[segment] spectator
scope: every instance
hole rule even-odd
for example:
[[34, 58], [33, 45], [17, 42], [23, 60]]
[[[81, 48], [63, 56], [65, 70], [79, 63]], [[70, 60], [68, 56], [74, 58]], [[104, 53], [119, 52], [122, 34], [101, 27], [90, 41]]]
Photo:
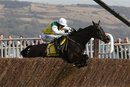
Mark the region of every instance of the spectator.
[[[4, 42], [2, 41], [4, 39], [4, 35], [3, 34], [0, 34], [0, 57], [3, 54], [3, 57], [5, 57], [5, 49], [4, 49], [5, 45]], [[3, 50], [3, 53], [2, 53], [2, 50]], [[3, 48], [3, 49], [2, 49]]]
[[127, 37], [124, 38], [124, 43], [129, 43], [129, 38]]
[[4, 37], [4, 35], [2, 34], [0, 34], [0, 44], [4, 44], [2, 41]]
[[20, 40], [24, 37], [22, 36], [18, 37], [21, 39], [17, 41], [17, 46], [21, 47], [19, 46], [22, 45], [23, 47], [23, 40]]
[[129, 43], [129, 41], [128, 37], [125, 37], [123, 43], [125, 44], [122, 45], [123, 51], [123, 58], [127, 58], [128, 59], [129, 58], [129, 54], [128, 45], [127, 43]]
[[8, 40], [8, 45], [12, 47], [13, 46], [12, 37], [11, 35], [8, 36], [9, 42]]
[[121, 58], [121, 54], [122, 48], [121, 44], [122, 42], [121, 38], [118, 38], [116, 42], [115, 41], [115, 45], [114, 49], [115, 47], [115, 53], [117, 54], [117, 58], [119, 55], [119, 58]]
[[1, 41], [4, 37], [3, 34], [0, 34], [0, 39]]

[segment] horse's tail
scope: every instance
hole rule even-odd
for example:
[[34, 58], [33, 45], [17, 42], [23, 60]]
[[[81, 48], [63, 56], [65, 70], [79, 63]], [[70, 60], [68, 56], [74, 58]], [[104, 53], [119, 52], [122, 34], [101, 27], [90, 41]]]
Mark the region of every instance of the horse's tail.
[[32, 47], [32, 45], [31, 45], [27, 47], [21, 51], [21, 55], [24, 57], [28, 57], [28, 49]]

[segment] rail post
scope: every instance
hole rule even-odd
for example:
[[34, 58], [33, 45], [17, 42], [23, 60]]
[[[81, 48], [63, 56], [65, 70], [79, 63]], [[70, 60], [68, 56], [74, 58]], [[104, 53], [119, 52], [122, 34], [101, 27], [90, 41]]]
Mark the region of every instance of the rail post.
[[99, 53], [99, 39], [94, 39], [94, 50], [93, 57], [96, 58], [98, 57]]

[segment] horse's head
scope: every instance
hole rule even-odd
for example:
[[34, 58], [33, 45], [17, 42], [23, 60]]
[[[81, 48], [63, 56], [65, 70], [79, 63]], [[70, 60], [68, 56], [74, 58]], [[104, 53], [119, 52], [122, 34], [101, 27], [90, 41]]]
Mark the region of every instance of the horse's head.
[[108, 43], [110, 40], [110, 38], [106, 35], [104, 31], [100, 25], [100, 21], [97, 23], [96, 23], [92, 21], [93, 25], [92, 24], [93, 28], [93, 37], [101, 40], [106, 43]]

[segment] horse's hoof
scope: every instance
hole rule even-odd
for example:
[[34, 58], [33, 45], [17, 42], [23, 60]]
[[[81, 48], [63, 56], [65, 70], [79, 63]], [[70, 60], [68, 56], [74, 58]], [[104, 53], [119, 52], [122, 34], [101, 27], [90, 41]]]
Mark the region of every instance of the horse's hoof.
[[87, 66], [87, 63], [83, 64], [76, 64], [74, 65], [78, 68], [81, 68]]

